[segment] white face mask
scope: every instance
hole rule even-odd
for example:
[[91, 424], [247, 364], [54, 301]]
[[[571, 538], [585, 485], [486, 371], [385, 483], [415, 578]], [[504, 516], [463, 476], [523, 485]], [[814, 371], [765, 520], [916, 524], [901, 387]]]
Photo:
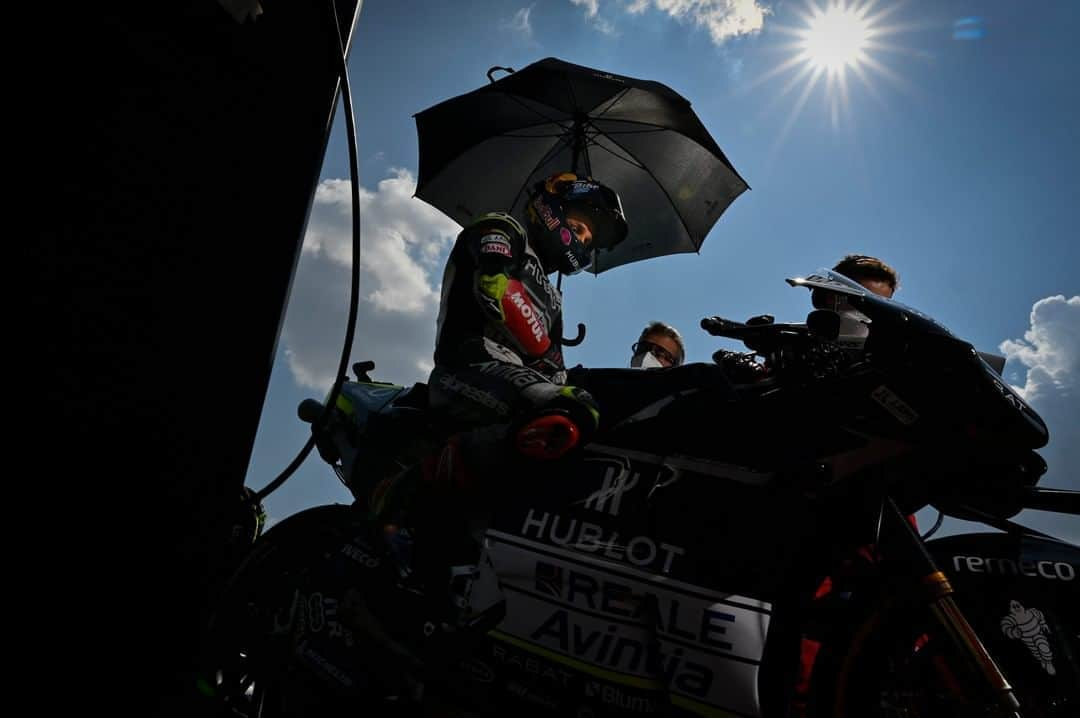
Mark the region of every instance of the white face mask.
[[645, 369], [654, 368], [663, 368], [664, 364], [649, 351], [634, 354], [630, 363], [631, 368], [641, 368]]

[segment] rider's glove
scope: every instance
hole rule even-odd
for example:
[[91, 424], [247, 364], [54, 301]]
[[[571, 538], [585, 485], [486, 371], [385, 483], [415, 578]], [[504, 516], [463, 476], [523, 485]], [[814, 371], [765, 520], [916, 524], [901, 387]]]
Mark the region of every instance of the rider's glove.
[[561, 458], [576, 447], [586, 444], [591, 438], [599, 424], [599, 411], [596, 402], [588, 392], [577, 387], [548, 384], [527, 388], [550, 394], [537, 403], [536, 409], [523, 419], [511, 432], [515, 447], [519, 453], [532, 459], [549, 460]]

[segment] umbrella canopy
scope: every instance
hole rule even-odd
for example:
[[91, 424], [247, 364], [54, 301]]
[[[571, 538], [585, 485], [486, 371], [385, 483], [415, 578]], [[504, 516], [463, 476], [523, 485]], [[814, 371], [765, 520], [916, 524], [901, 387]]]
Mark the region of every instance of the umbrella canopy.
[[416, 195], [464, 225], [487, 211], [507, 211], [523, 219], [530, 187], [555, 172], [568, 170], [592, 176], [620, 193], [630, 230], [626, 240], [612, 251], [599, 253], [591, 268], [594, 273], [650, 257], [698, 251], [705, 237], [727, 207], [748, 187], [692, 110], [690, 102], [662, 83], [615, 75], [548, 57], [469, 93], [442, 102], [415, 115], [419, 145], [419, 175]]

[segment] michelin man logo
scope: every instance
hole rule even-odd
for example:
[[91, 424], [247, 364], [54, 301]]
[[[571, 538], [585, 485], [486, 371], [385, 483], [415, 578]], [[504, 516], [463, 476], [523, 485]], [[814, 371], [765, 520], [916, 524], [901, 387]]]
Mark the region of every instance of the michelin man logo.
[[1022, 641], [1032, 655], [1040, 664], [1047, 673], [1052, 676], [1056, 674], [1056, 670], [1053, 664], [1053, 653], [1047, 636], [1049, 629], [1043, 614], [1040, 610], [1026, 608], [1016, 600], [1011, 600], [1009, 606], [1009, 612], [1001, 621], [1001, 629], [1006, 637]]

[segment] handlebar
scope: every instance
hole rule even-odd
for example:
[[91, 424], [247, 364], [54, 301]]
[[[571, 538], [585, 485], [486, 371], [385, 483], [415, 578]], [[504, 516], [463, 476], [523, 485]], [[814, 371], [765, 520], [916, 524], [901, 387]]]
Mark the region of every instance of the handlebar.
[[700, 324], [701, 328], [711, 335], [739, 339], [743, 338], [743, 330], [747, 329], [747, 325], [717, 316], [702, 318]]
[[701, 327], [712, 336], [719, 336], [742, 341], [750, 350], [762, 354], [768, 354], [776, 351], [793, 340], [804, 339], [816, 333], [812, 325], [803, 324], [775, 323], [772, 315], [762, 315], [749, 319], [745, 324], [717, 316], [703, 318], [700, 323]]

